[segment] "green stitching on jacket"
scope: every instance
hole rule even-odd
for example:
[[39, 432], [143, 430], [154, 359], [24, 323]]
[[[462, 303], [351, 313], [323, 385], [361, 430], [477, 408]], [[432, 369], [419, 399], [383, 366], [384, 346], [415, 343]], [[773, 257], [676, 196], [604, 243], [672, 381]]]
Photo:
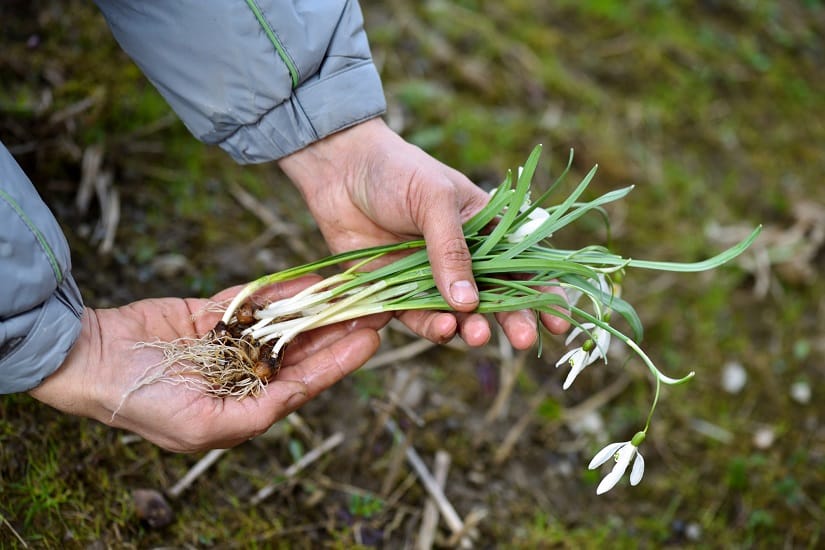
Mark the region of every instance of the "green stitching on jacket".
[[35, 236], [47, 256], [57, 280], [58, 284], [62, 283], [63, 275], [55, 255], [41, 232], [37, 228], [31, 220], [13, 198], [4, 191], [0, 189], [0, 198], [4, 199], [16, 212]]
[[251, 9], [262, 28], [277, 51], [282, 60], [288, 68], [291, 77], [293, 89], [298, 86], [298, 72], [295, 65], [278, 39], [273, 30], [264, 17], [262, 12], [254, 0], [246, 0], [247, 5]]

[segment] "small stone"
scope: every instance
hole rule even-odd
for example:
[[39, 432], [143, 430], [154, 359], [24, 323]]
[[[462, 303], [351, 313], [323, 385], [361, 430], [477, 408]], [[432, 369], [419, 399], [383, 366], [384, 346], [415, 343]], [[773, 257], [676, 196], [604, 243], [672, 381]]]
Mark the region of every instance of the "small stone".
[[177, 277], [189, 271], [191, 267], [188, 259], [184, 255], [173, 253], [159, 255], [152, 259], [151, 264], [152, 270], [160, 277], [169, 279]]
[[790, 390], [791, 398], [796, 402], [804, 405], [809, 403], [812, 396], [811, 387], [807, 381], [797, 381], [791, 385]]
[[775, 440], [775, 431], [770, 426], [757, 429], [753, 436], [753, 442], [756, 447], [763, 450], [772, 446]]
[[699, 523], [691, 522], [686, 525], [685, 531], [685, 537], [689, 540], [694, 542], [700, 540], [702, 535], [702, 529]]
[[408, 368], [399, 368], [393, 381], [393, 393], [400, 398], [401, 403], [405, 406], [413, 409], [418, 407], [426, 395], [427, 388], [422, 379], [414, 374], [413, 370]]
[[743, 366], [738, 361], [731, 361], [724, 365], [722, 375], [722, 389], [728, 393], [733, 394], [739, 393], [743, 389], [747, 382], [747, 372]]
[[154, 529], [159, 529], [167, 526], [174, 520], [174, 512], [161, 493], [153, 489], [135, 489], [132, 493], [133, 502], [136, 516], [147, 526]]
[[470, 471], [467, 475], [468, 481], [476, 485], [480, 486], [484, 485], [488, 482], [487, 477], [485, 474], [479, 471]]
[[600, 413], [594, 410], [588, 412], [583, 415], [575, 415], [568, 423], [569, 428], [578, 435], [589, 435], [606, 436], [606, 431], [604, 421]]
[[562, 460], [557, 463], [556, 470], [559, 475], [566, 478], [571, 478], [576, 472], [573, 465], [568, 461]]

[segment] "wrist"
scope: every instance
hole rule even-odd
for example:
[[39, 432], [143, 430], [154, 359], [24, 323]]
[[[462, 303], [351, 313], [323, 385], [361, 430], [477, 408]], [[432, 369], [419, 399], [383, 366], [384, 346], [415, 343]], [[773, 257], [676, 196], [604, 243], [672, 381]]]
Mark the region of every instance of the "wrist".
[[307, 199], [316, 195], [329, 183], [355, 181], [364, 174], [368, 167], [363, 152], [367, 151], [373, 154], [392, 139], [400, 139], [384, 122], [381, 118], [376, 117], [339, 131], [311, 144], [304, 148], [278, 160], [278, 165]]
[[92, 350], [100, 348], [95, 343], [100, 341], [100, 331], [96, 312], [90, 308], [85, 308], [81, 321], [82, 328], [78, 337], [66, 358], [57, 370], [43, 380], [41, 384], [29, 391], [30, 396], [61, 411], [76, 415], [97, 418], [100, 407], [96, 404], [100, 401], [95, 398], [96, 381], [90, 376], [91, 366], [99, 362]]

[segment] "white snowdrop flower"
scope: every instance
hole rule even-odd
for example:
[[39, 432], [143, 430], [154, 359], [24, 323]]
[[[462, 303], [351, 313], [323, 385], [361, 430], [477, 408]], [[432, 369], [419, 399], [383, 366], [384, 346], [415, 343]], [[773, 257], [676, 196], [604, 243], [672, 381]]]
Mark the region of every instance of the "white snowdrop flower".
[[[566, 362], [571, 366], [571, 370], [562, 388], [567, 390], [580, 372], [586, 367], [601, 358], [607, 364], [607, 352], [609, 348], [612, 336], [608, 330], [594, 323], [587, 322], [575, 327], [565, 340], [566, 347], [581, 334], [586, 334], [588, 338], [583, 345], [567, 352], [556, 364], [557, 368]], [[604, 274], [599, 274], [598, 279], [590, 281], [594, 286], [598, 286], [601, 291], [606, 293], [612, 290]], [[580, 291], [576, 289], [566, 289], [569, 303], [575, 304], [581, 295]], [[606, 323], [610, 313], [609, 309], [605, 313], [603, 318]]]
[[646, 437], [646, 433], [642, 431], [636, 433], [631, 441], [620, 442], [608, 444], [595, 455], [587, 468], [592, 469], [597, 468], [613, 457], [615, 464], [610, 472], [602, 480], [597, 488], [597, 495], [601, 495], [614, 487], [623, 476], [633, 459], [633, 464], [630, 475], [630, 483], [633, 487], [641, 481], [644, 471], [644, 460], [638, 448]]
[[611, 333], [605, 329], [593, 323], [583, 323], [582, 325], [573, 329], [570, 333], [565, 341], [565, 345], [568, 345], [578, 336], [588, 330], [593, 343], [593, 350], [589, 350], [586, 365], [591, 364], [601, 358], [607, 363], [606, 354], [609, 347], [611, 339]]
[[564, 390], [568, 389], [578, 375], [587, 365], [586, 363], [589, 353], [581, 347], [579, 347], [569, 351], [559, 359], [559, 360], [556, 364], [556, 368], [566, 363], [570, 365], [571, 369], [567, 376], [563, 385]]
[[583, 295], [582, 291], [577, 288], [571, 287], [564, 288], [567, 303], [571, 306], [576, 306], [582, 295]]
[[529, 212], [528, 219], [521, 224], [518, 228], [507, 236], [507, 241], [511, 243], [518, 243], [528, 236], [535, 232], [551, 215], [543, 208], [537, 208]]
[[606, 364], [607, 360], [606, 354], [610, 344], [612, 335], [609, 331], [597, 326], [590, 332], [593, 334], [595, 345], [588, 358], [590, 363], [594, 362], [599, 359], [603, 359]]
[[565, 345], [569, 345], [571, 341], [586, 331], [593, 336], [581, 346], [570, 350], [557, 361], [556, 368], [566, 363], [570, 365], [571, 369], [563, 385], [564, 390], [568, 389], [572, 384], [577, 376], [587, 367], [599, 359], [603, 359], [607, 363], [606, 354], [611, 338], [611, 333], [604, 329], [592, 323], [585, 323], [573, 329], [565, 341]]
[[[538, 207], [529, 213], [527, 219], [514, 231], [505, 237], [509, 243], [519, 243], [526, 237], [534, 232], [550, 215], [545, 209]], [[530, 191], [528, 190], [522, 203], [519, 208], [519, 212], [522, 213], [529, 209], [532, 204], [530, 196]], [[517, 180], [520, 178], [523, 171], [523, 167], [519, 165], [517, 173]], [[491, 198], [495, 196], [497, 189], [496, 187], [488, 192]]]

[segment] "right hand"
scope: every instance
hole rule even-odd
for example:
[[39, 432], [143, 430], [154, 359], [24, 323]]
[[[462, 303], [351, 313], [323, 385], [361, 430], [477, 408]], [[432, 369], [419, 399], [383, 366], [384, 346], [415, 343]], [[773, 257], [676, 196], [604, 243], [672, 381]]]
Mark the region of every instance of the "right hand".
[[[220, 315], [203, 312], [209, 300], [167, 298], [138, 301], [116, 309], [85, 310], [81, 335], [61, 367], [30, 392], [33, 397], [62, 411], [92, 418], [109, 425], [129, 430], [166, 449], [180, 453], [235, 446], [263, 432], [272, 425], [360, 367], [379, 347], [377, 330], [389, 320], [389, 315], [375, 316], [330, 326], [303, 334], [290, 343], [280, 370], [259, 397], [241, 399], [212, 397], [185, 385], [159, 382], [141, 387], [123, 399], [148, 370], [162, 360], [162, 351], [152, 347], [136, 347], [137, 343], [158, 340], [168, 342], [178, 338], [201, 335], [213, 328]], [[293, 295], [306, 285], [306, 279], [283, 283], [266, 289], [273, 299]], [[219, 293], [212, 301], [223, 302], [239, 291], [239, 287]]]

